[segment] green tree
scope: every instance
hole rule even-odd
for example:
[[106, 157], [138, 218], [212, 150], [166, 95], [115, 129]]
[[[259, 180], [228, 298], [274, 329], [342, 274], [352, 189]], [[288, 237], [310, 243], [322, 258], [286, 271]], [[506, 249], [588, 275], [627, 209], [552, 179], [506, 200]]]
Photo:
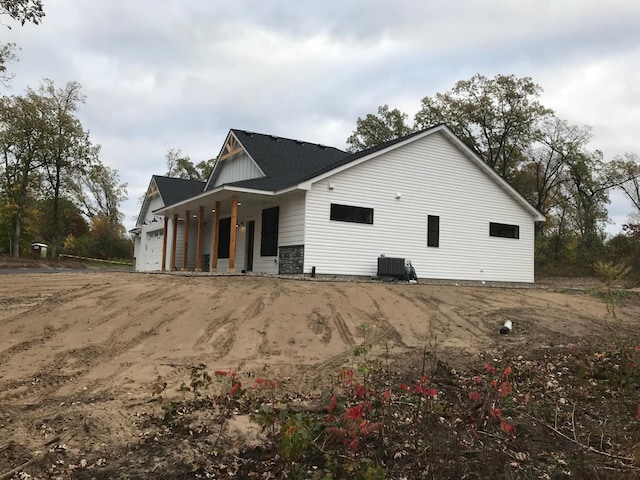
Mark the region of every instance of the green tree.
[[[45, 15], [41, 0], [0, 0], [0, 18], [7, 15], [11, 20], [18, 21], [22, 25], [29, 23], [39, 24]], [[16, 59], [16, 47], [15, 43], [8, 43], [0, 46], [0, 83], [4, 83], [11, 79], [12, 75], [7, 74], [6, 64]], [[11, 29], [11, 24], [6, 24], [7, 28]]]
[[348, 152], [357, 152], [406, 135], [410, 133], [415, 129], [407, 123], [408, 116], [397, 109], [390, 110], [386, 104], [378, 108], [377, 114], [367, 114], [364, 119], [359, 117], [356, 124], [356, 128], [352, 134], [347, 140]]
[[[120, 204], [126, 197], [126, 185], [119, 182], [116, 172], [102, 165], [98, 157], [99, 147], [92, 144], [77, 116], [78, 107], [84, 100], [78, 83], [70, 82], [63, 88], [57, 88], [51, 80], [45, 80], [38, 91], [29, 88], [24, 96], [3, 97], [0, 101], [0, 152], [2, 163], [0, 167], [0, 192], [4, 204], [2, 217], [12, 230], [9, 249], [18, 257], [21, 249], [12, 246], [19, 246], [24, 234], [23, 226], [30, 204], [34, 209], [46, 204], [48, 216], [45, 229], [40, 229], [39, 235], [46, 232], [47, 238], [37, 238], [49, 244], [51, 255], [55, 256], [66, 238], [70, 233], [64, 210], [66, 203], [73, 201], [84, 208], [88, 218], [101, 212], [121, 227], [118, 209]], [[36, 218], [37, 210], [29, 214], [29, 221]]]
[[166, 176], [170, 177], [194, 180], [206, 181], [210, 175], [215, 163], [215, 159], [211, 159], [199, 162], [198, 164], [194, 164], [188, 155], [184, 155], [180, 149], [170, 149], [165, 156], [166, 160], [167, 168]]
[[[558, 203], [563, 200], [563, 186], [568, 180], [567, 170], [569, 163], [581, 153], [591, 138], [591, 128], [575, 126], [552, 115], [543, 118], [537, 127], [538, 133], [537, 141], [524, 152], [524, 159], [519, 169], [514, 172], [512, 183], [533, 206], [549, 219]], [[540, 235], [544, 227], [544, 223], [537, 223], [536, 228], [536, 236]]]
[[73, 197], [78, 203], [83, 214], [90, 219], [100, 215], [108, 219], [115, 224], [121, 223], [122, 215], [119, 210], [121, 203], [127, 199], [127, 184], [120, 182], [118, 172], [100, 163], [91, 165], [86, 171], [77, 172], [71, 186]]
[[568, 181], [566, 185], [565, 201], [576, 228], [579, 233], [581, 245], [584, 255], [589, 257], [584, 260], [592, 260], [602, 249], [604, 238], [604, 230], [605, 224], [608, 219], [608, 214], [606, 206], [609, 202], [609, 189], [615, 185], [615, 179], [611, 178], [609, 172], [604, 163], [602, 152], [596, 151], [594, 152], [583, 152], [570, 161], [568, 165]]
[[89, 224], [82, 213], [72, 201], [66, 198], [61, 198], [56, 207], [59, 213], [58, 225], [53, 220], [54, 200], [50, 197], [46, 197], [36, 202], [36, 220], [37, 230], [34, 229], [33, 236], [34, 240], [48, 241], [48, 239], [53, 238], [57, 231], [60, 230], [67, 236], [71, 235], [77, 238], [89, 234]]
[[617, 173], [620, 183], [618, 186], [625, 194], [627, 198], [631, 201], [634, 207], [634, 216], [640, 216], [640, 158], [637, 154], [628, 152], [621, 156], [615, 158], [611, 163], [612, 168], [614, 168]]
[[[12, 19], [18, 21], [23, 25], [28, 22], [39, 24], [45, 15], [41, 0], [0, 0], [0, 15], [7, 15]], [[12, 28], [9, 25], [8, 28]]]
[[46, 131], [43, 120], [37, 107], [34, 92], [29, 92], [26, 97], [4, 97], [0, 99], [0, 150], [2, 154], [2, 181], [0, 188], [4, 203], [11, 206], [12, 215], [10, 221], [13, 234], [10, 240], [11, 248], [15, 257], [20, 255], [20, 245], [23, 223], [28, 203], [34, 196], [34, 184], [38, 184], [41, 180], [39, 170], [46, 163], [46, 158], [43, 154], [46, 142]]
[[38, 94], [33, 95], [41, 116], [44, 121], [43, 127], [46, 133], [46, 143], [43, 150], [45, 179], [49, 194], [53, 199], [52, 222], [57, 227], [53, 232], [53, 237], [49, 240], [51, 244], [51, 255], [55, 256], [64, 239], [59, 206], [61, 198], [74, 186], [68, 182], [76, 176], [78, 172], [85, 172], [90, 168], [91, 164], [97, 162], [99, 147], [91, 144], [88, 132], [84, 130], [80, 121], [76, 116], [80, 104], [84, 102], [80, 84], [76, 82], [68, 82], [64, 88], [57, 88], [52, 80], [45, 79], [42, 83]]
[[415, 116], [416, 127], [425, 128], [445, 123], [470, 147], [481, 155], [487, 163], [505, 179], [512, 180], [519, 166], [525, 160], [525, 152], [538, 137], [538, 122], [553, 111], [541, 105], [538, 99], [543, 89], [528, 77], [518, 78], [512, 75], [498, 75], [492, 79], [476, 73], [471, 79], [458, 81], [453, 89], [443, 94], [439, 93], [434, 97], [423, 97], [421, 109]]

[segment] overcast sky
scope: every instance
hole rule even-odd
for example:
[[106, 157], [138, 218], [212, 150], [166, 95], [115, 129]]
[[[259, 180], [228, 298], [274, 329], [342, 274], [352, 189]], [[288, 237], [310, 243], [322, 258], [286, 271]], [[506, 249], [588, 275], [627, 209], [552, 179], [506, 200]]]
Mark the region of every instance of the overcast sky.
[[[450, 90], [457, 81], [479, 73], [491, 78], [499, 73], [531, 77], [544, 88], [542, 103], [571, 123], [593, 126], [594, 138], [590, 147], [602, 150], [607, 161], [624, 152], [640, 152], [640, 1], [632, 0], [506, 0], [449, 0], [442, 2], [419, 0], [372, 1], [194, 0], [44, 0], [46, 15], [42, 24], [2, 29], [1, 41], [18, 43], [20, 61], [8, 67], [15, 76], [6, 94], [22, 94], [27, 86], [37, 88], [42, 77], [52, 78], [59, 87], [72, 80], [80, 82], [87, 99], [79, 114], [94, 143], [102, 144], [101, 160], [118, 171], [122, 181], [128, 183], [129, 200], [123, 205], [126, 229], [132, 228], [151, 175], [166, 173], [165, 155], [168, 149], [179, 148], [195, 162], [216, 156], [230, 127], [304, 140], [343, 148], [359, 117], [376, 111], [382, 103], [414, 115], [423, 97]], [[613, 223], [607, 230], [617, 232], [632, 208], [620, 194], [614, 194], [610, 212]]]

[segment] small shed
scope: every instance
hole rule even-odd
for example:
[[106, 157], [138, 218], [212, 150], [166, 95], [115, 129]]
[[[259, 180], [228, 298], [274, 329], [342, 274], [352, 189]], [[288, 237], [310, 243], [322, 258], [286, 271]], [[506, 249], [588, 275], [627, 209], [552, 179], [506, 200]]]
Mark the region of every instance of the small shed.
[[46, 258], [47, 250], [48, 246], [47, 244], [39, 243], [32, 243], [31, 247], [32, 251], [32, 256], [35, 258]]

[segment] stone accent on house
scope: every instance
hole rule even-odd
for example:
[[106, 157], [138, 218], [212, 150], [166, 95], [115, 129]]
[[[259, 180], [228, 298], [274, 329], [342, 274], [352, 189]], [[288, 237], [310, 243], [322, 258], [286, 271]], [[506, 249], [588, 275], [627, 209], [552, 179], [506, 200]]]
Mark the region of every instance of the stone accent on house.
[[279, 247], [279, 274], [303, 274], [304, 252], [304, 245], [295, 245], [293, 246], [283, 246]]

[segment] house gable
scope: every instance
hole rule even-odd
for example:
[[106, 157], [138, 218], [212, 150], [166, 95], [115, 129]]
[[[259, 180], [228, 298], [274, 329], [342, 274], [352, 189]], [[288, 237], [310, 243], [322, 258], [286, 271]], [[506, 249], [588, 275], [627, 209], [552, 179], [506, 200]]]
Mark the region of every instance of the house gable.
[[[456, 144], [444, 129], [403, 144], [403, 148], [393, 148], [343, 169], [335, 169], [321, 179], [312, 183], [306, 197], [305, 216], [305, 273], [315, 266], [319, 273], [326, 272], [348, 275], [376, 275], [376, 258], [382, 255], [411, 259], [419, 277], [474, 280], [533, 281], [533, 260], [534, 218], [531, 209], [516, 201], [508, 190], [497, 185], [492, 175], [488, 175], [480, 164], [470, 162], [467, 153]], [[518, 227], [518, 238], [502, 238], [491, 234], [491, 222]], [[335, 213], [334, 208], [347, 209], [348, 217]]]
[[528, 202], [523, 196], [495, 171], [485, 163], [481, 157], [467, 146], [445, 125], [439, 125], [434, 127], [402, 137], [362, 151], [339, 161], [322, 172], [301, 182], [298, 187], [306, 190], [310, 189], [312, 184], [326, 179], [331, 176], [382, 155], [404, 147], [428, 136], [440, 133], [457, 149], [473, 164], [492, 180], [498, 187], [506, 191], [510, 197], [529, 213], [535, 221], [544, 221], [545, 217]]
[[260, 178], [266, 176], [260, 167], [238, 140], [236, 135], [232, 129], [228, 134], [225, 142], [215, 162], [210, 176], [207, 182], [205, 190], [209, 191], [222, 185], [250, 179]]
[[205, 183], [201, 181], [153, 175], [143, 201], [140, 212], [137, 219], [136, 228], [141, 227], [146, 220], [151, 220], [156, 216], [153, 212], [164, 207], [178, 202], [196, 195], [202, 192], [204, 187]]
[[303, 179], [325, 170], [338, 160], [349, 156], [348, 153], [336, 148], [303, 141], [239, 130], [232, 129], [229, 134], [213, 171], [205, 189], [209, 191], [224, 185], [238, 188], [274, 192], [294, 187]]
[[164, 206], [160, 192], [154, 177], [152, 177], [143, 201], [136, 223], [136, 228], [140, 228], [146, 221], [149, 213], [156, 209]]

